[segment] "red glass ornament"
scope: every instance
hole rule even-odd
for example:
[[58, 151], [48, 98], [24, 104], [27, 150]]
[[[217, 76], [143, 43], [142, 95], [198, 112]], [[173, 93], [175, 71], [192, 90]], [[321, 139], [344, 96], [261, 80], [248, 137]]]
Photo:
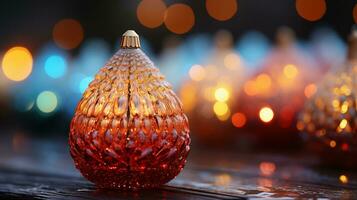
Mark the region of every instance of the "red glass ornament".
[[95, 183], [97, 187], [131, 189], [157, 187], [173, 179], [184, 167], [189, 150], [190, 137], [187, 117], [183, 112], [181, 102], [172, 90], [171, 86], [165, 81], [163, 76], [148, 57], [141, 51], [139, 37], [135, 32], [130, 30], [123, 34], [121, 48], [105, 65], [99, 72], [84, 93], [78, 105], [71, 123], [69, 141], [71, 154], [76, 166], [87, 179]]

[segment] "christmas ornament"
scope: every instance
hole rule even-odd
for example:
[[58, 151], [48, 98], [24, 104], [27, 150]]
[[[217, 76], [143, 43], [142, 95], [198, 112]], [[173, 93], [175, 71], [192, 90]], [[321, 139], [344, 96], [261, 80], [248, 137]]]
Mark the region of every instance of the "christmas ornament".
[[191, 128], [194, 134], [191, 134], [197, 138], [197, 142], [212, 146], [226, 146], [234, 141], [236, 135], [235, 130], [231, 122], [231, 117], [233, 114], [231, 108], [232, 104], [236, 103], [239, 95], [244, 76], [246, 75], [246, 70], [243, 62], [240, 56], [236, 53], [232, 47], [233, 43], [233, 37], [229, 31], [218, 31], [215, 37], [215, 47], [206, 60], [202, 65], [193, 65], [189, 71], [189, 75], [190, 79], [185, 81], [180, 89], [180, 96], [183, 101], [184, 109], [188, 114], [192, 123]]
[[305, 137], [310, 145], [319, 153], [321, 153], [323, 161], [330, 165], [349, 167], [357, 166], [356, 155], [357, 157], [357, 99], [357, 30], [351, 34], [349, 41], [348, 59], [345, 64], [336, 71], [329, 73], [322, 82], [314, 96], [306, 104], [304, 109], [300, 115], [297, 125], [298, 129], [303, 132]]
[[318, 69], [316, 69], [314, 60], [296, 47], [296, 43], [294, 33], [291, 29], [284, 27], [278, 30], [277, 35], [277, 45], [269, 54], [263, 63], [261, 69], [255, 73], [248, 81], [244, 83], [242, 96], [240, 97], [241, 102], [235, 105], [234, 110], [245, 114], [247, 118], [247, 126], [250, 136], [255, 136], [253, 143], [260, 145], [280, 146], [284, 144], [291, 146], [293, 141], [296, 142], [299, 138], [298, 132], [295, 128], [295, 122], [297, 114], [302, 108], [306, 99], [304, 92], [307, 86], [314, 84], [320, 74]]
[[190, 144], [188, 121], [183, 111], [180, 101], [159, 71], [148, 57], [140, 49], [139, 37], [133, 30], [129, 30], [122, 35], [121, 48], [105, 65], [99, 72], [84, 93], [78, 105], [70, 127], [70, 151], [76, 166], [87, 179], [97, 184], [98, 187], [130, 189], [147, 188], [159, 186], [173, 179], [184, 167], [189, 150], [189, 142]]

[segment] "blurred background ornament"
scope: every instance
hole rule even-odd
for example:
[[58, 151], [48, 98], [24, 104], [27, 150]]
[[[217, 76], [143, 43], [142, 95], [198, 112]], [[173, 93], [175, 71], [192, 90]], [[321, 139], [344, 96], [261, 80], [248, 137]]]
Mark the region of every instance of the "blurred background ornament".
[[304, 109], [300, 115], [297, 123], [297, 127], [302, 133], [312, 150], [321, 154], [321, 160], [326, 164], [331, 166], [356, 167], [357, 163], [356, 159], [357, 151], [357, 100], [356, 96], [357, 92], [357, 32], [355, 29], [349, 38], [348, 55], [346, 62], [341, 66], [329, 72], [319, 86], [316, 93], [306, 104]]
[[198, 143], [204, 144], [208, 144], [212, 146], [221, 146], [234, 141], [234, 134], [233, 127], [230, 121], [232, 114], [231, 105], [237, 103], [239, 95], [246, 71], [242, 60], [239, 55], [233, 50], [233, 38], [230, 32], [224, 30], [217, 32], [215, 38], [215, 45], [213, 49], [208, 55], [205, 61], [200, 64], [192, 65], [188, 73], [190, 78], [182, 84], [180, 91], [180, 95], [184, 105], [184, 109], [188, 114], [191, 121], [192, 136], [196, 138]]
[[311, 40], [311, 52], [313, 56], [316, 60], [323, 73], [327, 72], [332, 68], [337, 66], [341, 66], [345, 61], [346, 50], [345, 43], [337, 34], [333, 29], [326, 27], [322, 27], [317, 29], [312, 33]]
[[[299, 137], [295, 127], [296, 114], [300, 111], [306, 98], [314, 93], [315, 83], [322, 75], [313, 58], [299, 48], [295, 39], [294, 32], [290, 29], [286, 27], [282, 27], [278, 31], [276, 36], [277, 44], [271, 51], [263, 62], [261, 68], [251, 76], [249, 80], [245, 81], [240, 103], [236, 103], [233, 108], [235, 112], [246, 114], [247, 128], [251, 131], [250, 136], [254, 141], [252, 142], [262, 145], [274, 146], [279, 144], [292, 146], [292, 141], [296, 142]], [[262, 131], [263, 127], [266, 131], [269, 129], [269, 135]]]
[[97, 74], [84, 93], [78, 105], [70, 126], [70, 150], [76, 166], [87, 179], [97, 184], [98, 187], [131, 189], [157, 187], [173, 179], [184, 167], [189, 150], [190, 137], [187, 118], [183, 112], [181, 102], [172, 90], [172, 88], [147, 56], [141, 51], [139, 37], [134, 31], [129, 30], [122, 36], [121, 48], [105, 65]]

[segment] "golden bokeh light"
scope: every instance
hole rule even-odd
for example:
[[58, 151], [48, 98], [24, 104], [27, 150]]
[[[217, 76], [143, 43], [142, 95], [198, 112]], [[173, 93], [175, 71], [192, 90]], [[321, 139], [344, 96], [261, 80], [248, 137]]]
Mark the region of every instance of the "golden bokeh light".
[[222, 102], [216, 102], [213, 107], [213, 109], [214, 113], [218, 116], [225, 116], [229, 111], [228, 105], [226, 103]]
[[27, 49], [23, 47], [13, 47], [6, 52], [2, 60], [2, 69], [4, 74], [9, 80], [16, 81], [20, 81], [24, 80], [31, 74], [33, 65], [33, 59], [31, 54], [28, 49]]
[[289, 79], [294, 79], [298, 74], [298, 70], [296, 66], [292, 64], [289, 64], [285, 66], [283, 70], [284, 75]]
[[255, 86], [257, 89], [259, 93], [264, 93], [262, 94], [269, 92], [270, 88], [272, 84], [272, 81], [269, 75], [262, 73], [264, 74], [261, 74], [257, 77], [255, 82]]
[[150, 28], [155, 28], [160, 26], [163, 22], [166, 9], [166, 5], [163, 0], [142, 0], [139, 4], [136, 11], [137, 17], [140, 23], [144, 26]]
[[331, 140], [329, 144], [331, 148], [337, 147], [336, 146], [336, 141], [332, 140]]
[[229, 107], [228, 110], [224, 115], [217, 115], [217, 118], [221, 121], [227, 121], [229, 118], [231, 114]]
[[324, 0], [296, 0], [296, 4], [295, 4], [297, 12], [301, 17], [309, 21], [316, 21], [323, 17], [326, 11], [326, 1]]
[[233, 114], [231, 118], [232, 122], [232, 123], [235, 127], [239, 128], [243, 127], [246, 123], [247, 119], [245, 115], [243, 114], [245, 113], [241, 113], [237, 112], [238, 113]]
[[343, 114], [347, 113], [349, 106], [349, 102], [348, 101], [344, 101], [342, 105], [341, 106], [341, 113]]
[[274, 117], [274, 113], [272, 109], [269, 107], [265, 107], [261, 108], [259, 112], [259, 116], [262, 121], [266, 123], [270, 122], [273, 118]]
[[228, 100], [230, 96], [229, 91], [225, 88], [219, 88], [215, 90], [215, 99], [220, 102], [224, 102]]
[[63, 19], [56, 23], [53, 29], [53, 39], [58, 46], [64, 49], [73, 49], [77, 47], [82, 41], [84, 37], [84, 32], [82, 26], [77, 20], [71, 19]]
[[339, 178], [340, 182], [344, 184], [347, 184], [348, 182], [348, 177], [345, 175], [340, 175]]
[[206, 9], [209, 15], [213, 18], [220, 21], [225, 21], [230, 19], [237, 13], [238, 7], [237, 0], [223, 0], [225, 1], [217, 0], [206, 0]]
[[164, 18], [164, 22], [167, 29], [174, 33], [178, 34], [182, 34], [186, 33], [191, 30], [194, 25], [195, 21], [195, 16], [193, 11], [190, 6], [181, 3], [177, 3], [170, 6], [166, 10]]
[[190, 68], [189, 73], [189, 75], [192, 80], [196, 81], [200, 81], [204, 79], [206, 75], [206, 70], [200, 65], [194, 65]]
[[316, 85], [314, 84], [310, 84], [306, 86], [304, 90], [304, 93], [307, 98], [310, 98], [316, 93], [317, 89]]
[[194, 107], [196, 104], [196, 95], [197, 89], [194, 85], [190, 84], [184, 84], [181, 89], [180, 91], [180, 95], [183, 106], [184, 111], [187, 112], [191, 111]]
[[339, 125], [339, 128], [344, 129], [347, 127], [348, 123], [349, 122], [345, 119], [342, 119]]

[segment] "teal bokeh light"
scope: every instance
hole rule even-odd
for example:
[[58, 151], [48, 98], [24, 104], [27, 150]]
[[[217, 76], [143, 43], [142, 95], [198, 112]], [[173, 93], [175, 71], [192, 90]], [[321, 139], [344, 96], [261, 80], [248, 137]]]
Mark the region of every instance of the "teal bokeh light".
[[90, 83], [93, 79], [93, 77], [86, 77], [82, 79], [80, 83], [79, 88], [81, 93], [85, 93], [84, 92]]
[[47, 75], [53, 78], [59, 78], [65, 75], [65, 74], [67, 70], [67, 64], [66, 60], [62, 57], [57, 55], [52, 55], [47, 58], [45, 62], [45, 71]]

